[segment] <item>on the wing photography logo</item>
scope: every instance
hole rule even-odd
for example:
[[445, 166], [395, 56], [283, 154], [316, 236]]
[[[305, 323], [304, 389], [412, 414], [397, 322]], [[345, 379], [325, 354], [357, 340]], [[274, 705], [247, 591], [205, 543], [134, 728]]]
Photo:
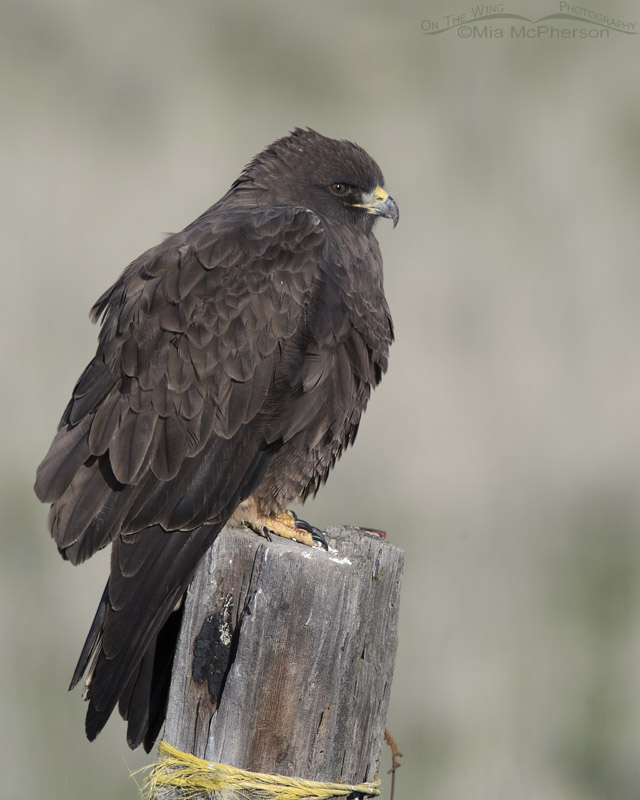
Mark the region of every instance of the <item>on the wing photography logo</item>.
[[468, 11], [455, 14], [448, 14], [435, 19], [422, 19], [421, 26], [424, 34], [431, 36], [449, 32], [463, 39], [493, 39], [508, 38], [516, 40], [539, 39], [607, 39], [619, 35], [638, 35], [636, 23], [582, 5], [561, 1], [559, 5], [559, 12], [548, 14], [537, 19], [531, 19], [522, 15], [505, 11], [505, 4], [479, 4], [471, 7]]

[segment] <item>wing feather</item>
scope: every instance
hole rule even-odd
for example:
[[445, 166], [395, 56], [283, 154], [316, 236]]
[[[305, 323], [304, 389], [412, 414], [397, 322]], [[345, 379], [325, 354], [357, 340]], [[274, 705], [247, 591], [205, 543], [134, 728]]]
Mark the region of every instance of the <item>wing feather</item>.
[[174, 415], [163, 418], [159, 418], [157, 422], [158, 435], [151, 465], [151, 470], [158, 480], [165, 482], [170, 480], [176, 476], [186, 454], [186, 443], [184, 426], [179, 417]]
[[109, 445], [109, 458], [114, 475], [120, 483], [126, 485], [134, 482], [144, 465], [148, 454], [156, 442], [156, 430], [162, 421], [154, 412], [137, 412], [128, 407], [126, 413], [118, 429], [113, 435]]
[[39, 499], [43, 502], [54, 502], [60, 499], [69, 486], [77, 472], [90, 456], [88, 437], [91, 425], [91, 417], [85, 417], [73, 426], [61, 428], [55, 438], [46, 456], [38, 467], [35, 486], [35, 491]]
[[103, 455], [109, 448], [115, 435], [121, 428], [125, 417], [130, 406], [127, 396], [117, 391], [104, 400], [94, 415], [89, 436], [89, 449], [92, 455], [97, 456]]

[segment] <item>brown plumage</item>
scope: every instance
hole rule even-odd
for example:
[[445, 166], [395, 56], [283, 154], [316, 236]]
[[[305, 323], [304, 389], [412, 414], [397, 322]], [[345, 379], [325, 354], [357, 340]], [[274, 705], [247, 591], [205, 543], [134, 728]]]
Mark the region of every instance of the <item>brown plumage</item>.
[[381, 188], [384, 178], [374, 161], [359, 146], [300, 129], [274, 143], [250, 163], [225, 196], [189, 226], [137, 258], [92, 308], [92, 320], [103, 319], [97, 353], [77, 382], [50, 450], [39, 468], [35, 488], [40, 501], [51, 503], [50, 530], [62, 556], [76, 565], [112, 543], [110, 576], [71, 684], [75, 685], [91, 662], [88, 686], [87, 736], [95, 739], [117, 703], [128, 724], [129, 745], [151, 747], [162, 724], [180, 611], [175, 611], [200, 559], [240, 504], [270, 517], [317, 491], [342, 451], [354, 438], [371, 390], [384, 373], [393, 332], [382, 284], [382, 260], [372, 228], [377, 215], [398, 219], [397, 205]]

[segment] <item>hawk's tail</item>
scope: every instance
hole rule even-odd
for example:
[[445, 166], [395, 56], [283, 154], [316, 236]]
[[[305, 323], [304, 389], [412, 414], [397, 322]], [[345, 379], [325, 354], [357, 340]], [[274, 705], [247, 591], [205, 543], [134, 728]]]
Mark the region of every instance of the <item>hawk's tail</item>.
[[164, 720], [172, 666], [182, 614], [182, 598], [199, 562], [222, 528], [222, 524], [208, 524], [189, 532], [167, 532], [157, 524], [138, 533], [115, 540], [112, 548], [110, 576], [75, 671], [70, 688], [76, 685], [91, 662], [85, 693], [89, 706], [86, 719], [86, 735], [92, 741], [102, 729], [117, 704], [123, 718], [128, 721], [127, 738], [130, 747], [135, 748], [142, 743], [147, 751], [151, 749]]

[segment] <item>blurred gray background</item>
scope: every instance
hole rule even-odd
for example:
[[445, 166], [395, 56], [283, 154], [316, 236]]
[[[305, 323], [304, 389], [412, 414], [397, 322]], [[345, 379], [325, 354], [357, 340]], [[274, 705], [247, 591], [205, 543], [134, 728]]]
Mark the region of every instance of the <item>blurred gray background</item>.
[[[640, 423], [640, 272], [637, 261], [640, 188], [640, 36], [613, 33], [599, 40], [462, 38], [456, 30], [425, 37], [420, 22], [472, 10], [462, 2], [249, 3], [4, 0], [0, 7], [2, 324], [2, 392], [0, 618], [1, 794], [8, 798], [136, 798], [138, 789], [128, 772], [152, 760], [126, 748], [124, 724], [116, 717], [93, 745], [83, 739], [83, 700], [65, 690], [107, 576], [106, 553], [77, 570], [61, 561], [46, 531], [46, 511], [32, 494], [34, 470], [46, 451], [75, 380], [94, 351], [97, 331], [86, 318], [90, 306], [127, 263], [170, 231], [179, 230], [219, 197], [254, 153], [298, 124], [360, 143], [378, 160], [401, 210], [400, 226], [378, 225], [397, 336], [389, 370], [362, 424], [358, 441], [304, 515], [318, 525], [345, 522], [381, 527], [407, 554], [398, 658], [388, 725], [405, 753], [396, 796], [448, 800], [637, 798], [640, 785]], [[559, 3], [515, 0], [503, 10], [534, 18], [559, 11]], [[638, 4], [600, 2], [588, 7], [640, 25]]]

